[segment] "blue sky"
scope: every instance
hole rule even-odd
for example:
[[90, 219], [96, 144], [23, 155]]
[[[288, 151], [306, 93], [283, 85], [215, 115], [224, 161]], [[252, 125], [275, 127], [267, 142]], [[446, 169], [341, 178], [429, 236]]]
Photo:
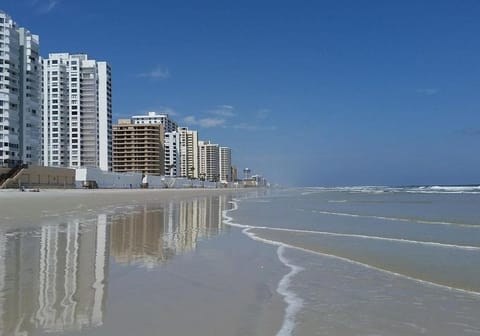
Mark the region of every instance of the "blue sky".
[[232, 147], [235, 164], [265, 175], [272, 181], [290, 185], [390, 185], [413, 184], [467, 184], [480, 182], [480, 0], [447, 1], [438, 0], [374, 1], [342, 0], [320, 1], [169, 1], [139, 0], [132, 2], [105, 0], [3, 0], [0, 8], [12, 16], [17, 23], [40, 35], [42, 56], [52, 52], [85, 52], [95, 59], [108, 61], [112, 64], [115, 119], [149, 111], [169, 111], [181, 125], [198, 130], [201, 139]]

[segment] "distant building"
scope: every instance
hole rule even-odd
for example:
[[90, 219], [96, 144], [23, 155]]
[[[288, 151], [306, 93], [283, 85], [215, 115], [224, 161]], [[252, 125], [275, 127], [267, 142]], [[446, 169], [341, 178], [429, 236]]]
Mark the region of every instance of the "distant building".
[[219, 150], [219, 167], [220, 181], [223, 182], [229, 182], [233, 181], [231, 169], [231, 162], [232, 164], [231, 155], [231, 149], [228, 147], [220, 147]]
[[185, 127], [179, 127], [178, 131], [180, 134], [180, 177], [196, 178], [200, 177], [199, 176], [198, 145], [198, 135], [197, 131], [189, 129]]
[[249, 168], [244, 168], [243, 172], [244, 174], [244, 180], [246, 180], [251, 178], [251, 169]]
[[130, 119], [120, 119], [117, 125], [113, 125], [113, 170], [117, 172], [140, 172], [151, 175], [164, 175], [164, 136], [162, 124], [132, 124]]
[[165, 141], [164, 145], [165, 151], [165, 175], [175, 177], [180, 176], [180, 150], [181, 144], [180, 140], [181, 138], [181, 134], [175, 131], [176, 132], [169, 132], [165, 133]]
[[204, 178], [209, 181], [220, 181], [219, 148], [219, 144], [213, 144], [208, 141], [199, 141], [198, 145], [199, 151], [199, 167], [200, 171], [199, 174], [200, 178]]
[[20, 163], [39, 164], [41, 159], [41, 113], [41, 67], [39, 53], [39, 37], [32, 34], [24, 28], [17, 27], [15, 22], [5, 13], [0, 10], [0, 146], [0, 166], [13, 166]]
[[238, 179], [238, 168], [236, 166], [232, 166], [231, 169], [232, 182], [233, 181], [237, 181]]
[[48, 166], [82, 167], [98, 167], [106, 172], [112, 169], [112, 104], [111, 71], [109, 64], [88, 59], [87, 54], [52, 53], [48, 58], [43, 60], [43, 165]]
[[161, 123], [164, 128], [164, 133], [172, 132], [177, 131], [178, 126], [176, 122], [169, 118], [169, 114], [163, 113], [158, 114], [155, 112], [148, 112], [148, 115], [139, 115], [131, 117], [132, 124], [152, 124]]

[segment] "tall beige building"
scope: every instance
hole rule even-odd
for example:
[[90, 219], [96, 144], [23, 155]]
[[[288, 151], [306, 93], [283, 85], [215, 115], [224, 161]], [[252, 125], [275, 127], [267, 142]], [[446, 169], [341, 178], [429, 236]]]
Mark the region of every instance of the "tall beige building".
[[185, 127], [179, 127], [178, 131], [180, 134], [180, 177], [196, 178], [200, 177], [199, 176], [198, 148], [198, 135], [197, 131], [191, 130]]
[[120, 172], [140, 172], [151, 175], [164, 175], [164, 132], [162, 124], [134, 124], [128, 119], [120, 119], [117, 125], [113, 125], [113, 171]]

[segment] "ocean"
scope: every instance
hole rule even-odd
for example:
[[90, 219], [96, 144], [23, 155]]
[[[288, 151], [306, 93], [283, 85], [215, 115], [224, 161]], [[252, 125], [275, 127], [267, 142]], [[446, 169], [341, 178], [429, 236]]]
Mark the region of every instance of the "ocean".
[[[250, 335], [363, 335], [480, 335], [480, 187], [381, 187], [256, 189], [188, 196], [165, 192], [145, 191], [110, 192], [104, 195], [96, 191], [67, 193], [41, 217], [25, 212], [25, 217], [0, 217], [0, 335]], [[33, 195], [19, 194], [26, 209], [38, 209], [49, 203], [48, 197], [59, 198], [46, 192]], [[94, 206], [93, 197], [112, 197], [110, 204]]]
[[292, 189], [233, 201], [234, 208], [226, 214], [228, 223], [243, 228], [243, 232], [260, 243], [278, 246], [278, 257], [290, 270], [278, 285], [278, 292], [283, 295], [288, 305], [280, 335], [480, 335], [480, 187], [449, 187], [433, 186], [428, 187], [365, 187]]

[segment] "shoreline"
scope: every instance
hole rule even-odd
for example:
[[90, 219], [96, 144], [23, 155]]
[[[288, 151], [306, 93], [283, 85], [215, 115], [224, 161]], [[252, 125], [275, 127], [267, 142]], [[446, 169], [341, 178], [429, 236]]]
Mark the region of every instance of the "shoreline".
[[0, 192], [0, 228], [39, 225], [49, 222], [57, 222], [66, 216], [83, 216], [87, 217], [101, 210], [111, 210], [111, 207], [124, 207], [149, 203], [164, 202], [171, 200], [179, 200], [230, 193], [245, 193], [245, 189], [196, 189], [191, 189], [43, 189], [39, 192], [30, 192], [12, 191]]

